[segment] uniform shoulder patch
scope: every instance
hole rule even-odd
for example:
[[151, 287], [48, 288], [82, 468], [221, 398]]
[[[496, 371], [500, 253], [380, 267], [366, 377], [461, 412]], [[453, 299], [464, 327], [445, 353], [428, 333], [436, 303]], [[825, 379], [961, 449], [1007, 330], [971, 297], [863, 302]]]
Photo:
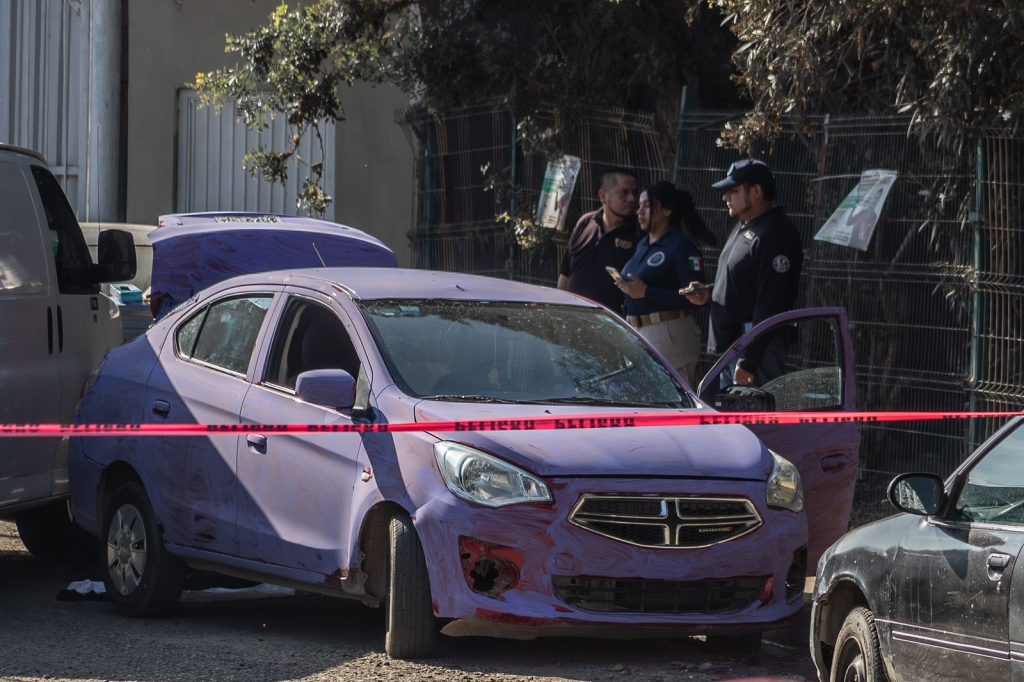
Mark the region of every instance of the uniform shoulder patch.
[[772, 266], [773, 270], [780, 274], [786, 273], [790, 268], [790, 261], [788, 257], [784, 255], [776, 255], [772, 261]]

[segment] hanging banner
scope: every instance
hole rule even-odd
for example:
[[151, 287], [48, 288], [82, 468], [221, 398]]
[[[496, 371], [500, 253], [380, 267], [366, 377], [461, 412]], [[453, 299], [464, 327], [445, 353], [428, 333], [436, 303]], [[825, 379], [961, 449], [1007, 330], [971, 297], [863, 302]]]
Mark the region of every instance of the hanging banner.
[[888, 195], [897, 177], [897, 172], [886, 170], [865, 170], [862, 174], [859, 182], [843, 200], [835, 211], [818, 232], [814, 239], [866, 251]]
[[581, 159], [575, 156], [565, 155], [559, 159], [548, 163], [540, 195], [535, 221], [537, 226], [562, 230], [569, 203], [581, 168]]

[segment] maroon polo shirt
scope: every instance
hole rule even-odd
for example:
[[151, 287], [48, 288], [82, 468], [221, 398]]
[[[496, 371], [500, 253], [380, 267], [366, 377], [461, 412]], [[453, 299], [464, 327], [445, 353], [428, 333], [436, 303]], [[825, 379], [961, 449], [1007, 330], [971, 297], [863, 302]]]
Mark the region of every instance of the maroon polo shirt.
[[572, 233], [560, 266], [560, 274], [569, 278], [568, 290], [602, 304], [617, 312], [621, 312], [624, 296], [606, 270], [607, 265], [621, 271], [632, 256], [640, 236], [639, 226], [634, 218], [609, 231], [605, 231], [602, 209], [580, 217]]

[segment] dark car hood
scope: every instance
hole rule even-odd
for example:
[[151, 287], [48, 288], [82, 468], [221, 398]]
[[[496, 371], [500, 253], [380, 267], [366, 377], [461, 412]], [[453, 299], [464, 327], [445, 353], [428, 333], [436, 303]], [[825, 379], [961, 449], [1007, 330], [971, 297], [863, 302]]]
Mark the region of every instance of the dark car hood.
[[[749, 430], [741, 426], [681, 426], [523, 431], [435, 432], [438, 438], [460, 442], [494, 454], [541, 476], [691, 477], [766, 480], [772, 465], [770, 453]], [[507, 417], [604, 415], [649, 412], [655, 410], [558, 406], [518, 406], [420, 401], [415, 408], [416, 421], [451, 421], [463, 419], [483, 420]]]

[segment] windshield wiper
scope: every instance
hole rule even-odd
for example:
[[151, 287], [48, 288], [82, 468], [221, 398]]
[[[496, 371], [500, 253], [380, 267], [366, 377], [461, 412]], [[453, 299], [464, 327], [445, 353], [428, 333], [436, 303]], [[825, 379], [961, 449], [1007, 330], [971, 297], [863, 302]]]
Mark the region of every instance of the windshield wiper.
[[646, 407], [679, 407], [680, 403], [666, 402], [634, 402], [618, 400], [612, 400], [589, 397], [555, 397], [529, 401], [532, 403], [539, 404], [572, 404], [590, 406], [633, 407], [645, 408]]
[[421, 399], [426, 400], [461, 402], [493, 403], [508, 404], [518, 404], [522, 401], [517, 401], [476, 394], [438, 394], [434, 395], [422, 396]]

